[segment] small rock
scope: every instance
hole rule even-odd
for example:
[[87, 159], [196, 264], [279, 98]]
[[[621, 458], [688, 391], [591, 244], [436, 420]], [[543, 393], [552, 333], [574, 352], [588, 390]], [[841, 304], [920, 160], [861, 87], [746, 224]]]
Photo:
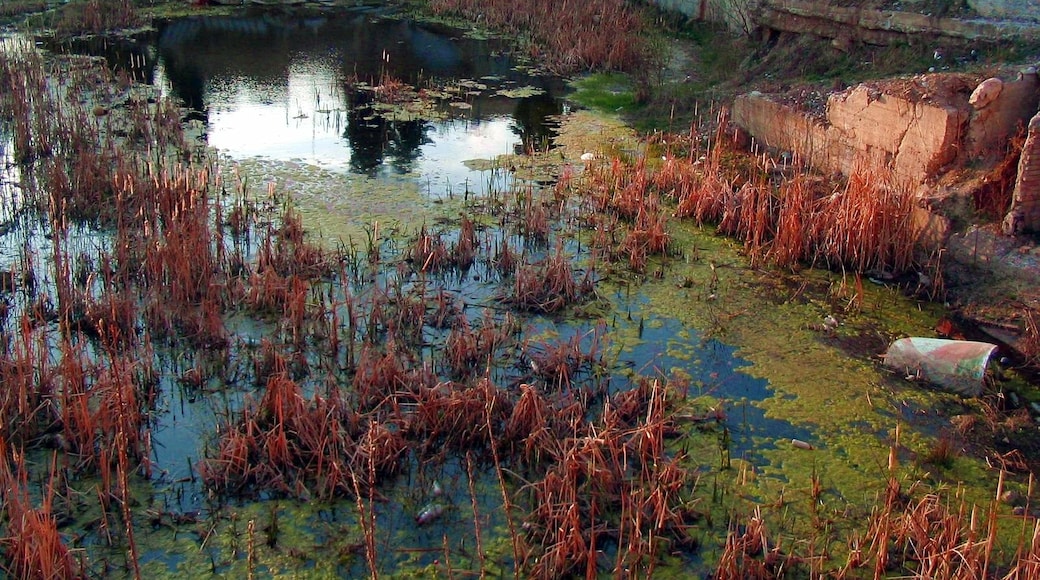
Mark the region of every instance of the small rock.
[[1003, 82], [997, 78], [989, 78], [980, 83], [973, 92], [969, 98], [969, 103], [976, 109], [982, 109], [995, 100], [1001, 93], [1003, 86]]

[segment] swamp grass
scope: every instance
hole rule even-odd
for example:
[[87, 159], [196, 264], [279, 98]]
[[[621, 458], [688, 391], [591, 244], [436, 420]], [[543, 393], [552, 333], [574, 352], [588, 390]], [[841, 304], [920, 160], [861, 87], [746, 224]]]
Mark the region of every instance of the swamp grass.
[[595, 69], [635, 71], [647, 63], [651, 55], [642, 32], [644, 24], [638, 11], [621, 0], [597, 0], [575, 1], [529, 0], [519, 3], [506, 0], [483, 1], [463, 0], [435, 0], [429, 3], [433, 12], [459, 15], [471, 22], [479, 22], [514, 38], [531, 38], [526, 47], [528, 58], [555, 73], [564, 74]]
[[[676, 241], [675, 220], [709, 224], [740, 241], [750, 262], [764, 268], [805, 262], [856, 271], [911, 268], [905, 193], [897, 184], [869, 182], [862, 175], [823, 190], [805, 176], [774, 180], [768, 157], [750, 157], [742, 174], [726, 165], [725, 131], [677, 139], [660, 167], [643, 159], [603, 159], [547, 191], [506, 192], [444, 228], [422, 228], [404, 241], [372, 232], [364, 245], [328, 250], [310, 240], [299, 215], [275, 187], [257, 195], [241, 181], [228, 183], [212, 161], [191, 162], [174, 106], [88, 89], [103, 71], [68, 60], [55, 64], [27, 54], [5, 54], [0, 79], [10, 89], [0, 111], [13, 128], [15, 158], [39, 180], [15, 210], [23, 233], [43, 223], [50, 243], [24, 244], [4, 324], [2, 424], [5, 571], [16, 576], [35, 569], [60, 577], [114, 573], [142, 577], [149, 526], [192, 530], [194, 549], [210, 556], [212, 570], [257, 572], [285, 539], [276, 501], [351, 505], [351, 542], [337, 571], [384, 573], [382, 501], [402, 480], [454, 460], [468, 480], [461, 504], [469, 503], [477, 554], [444, 540], [444, 569], [482, 574], [491, 569], [548, 577], [663, 571], [689, 565], [697, 544], [712, 541], [723, 520], [704, 477], [727, 478], [735, 471], [724, 456], [728, 429], [723, 408], [693, 397], [684, 378], [660, 373], [619, 384], [601, 332], [556, 339], [526, 335], [531, 314], [564, 317], [597, 300], [609, 281], [663, 279], [672, 261], [699, 259]], [[770, 518], [726, 505], [721, 511], [734, 523], [714, 562], [719, 577], [773, 576], [790, 573], [930, 573], [935, 577], [967, 571], [1015, 575], [1035, 567], [1035, 534], [1023, 534], [1019, 549], [996, 563], [997, 501], [970, 517], [973, 508], [916, 495], [893, 478], [873, 505], [869, 529], [850, 537], [845, 565], [815, 551], [830, 535], [813, 527], [803, 543], [771, 541]], [[205, 516], [154, 490], [171, 466], [154, 462], [162, 402], [175, 387], [196, 397], [223, 396], [199, 462], [189, 466], [177, 489], [206, 494]], [[724, 303], [728, 272], [711, 261], [709, 274], [694, 283], [709, 311]], [[266, 517], [240, 522], [227, 513], [238, 503], [274, 506]], [[431, 502], [415, 512], [417, 528], [445, 515]], [[241, 318], [255, 319], [264, 337], [235, 332]], [[815, 470], [807, 493], [813, 507], [825, 492]], [[238, 543], [218, 556], [205, 549], [211, 540]], [[140, 513], [138, 492], [164, 504]], [[488, 509], [498, 510], [498, 530], [483, 525]], [[709, 438], [710, 459], [690, 455]], [[478, 484], [498, 499], [485, 510]], [[113, 112], [124, 108], [131, 125], [124, 130]], [[475, 298], [457, 289], [475, 278]], [[1009, 522], [1024, 529], [1028, 511]], [[714, 310], [721, 327], [729, 314]]]

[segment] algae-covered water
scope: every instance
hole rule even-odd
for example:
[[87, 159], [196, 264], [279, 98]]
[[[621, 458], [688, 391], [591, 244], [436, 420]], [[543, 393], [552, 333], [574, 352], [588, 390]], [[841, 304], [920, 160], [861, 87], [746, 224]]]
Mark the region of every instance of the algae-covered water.
[[[758, 507], [781, 540], [807, 553], [837, 556], [864, 523], [890, 478], [929, 489], [955, 488], [966, 501], [985, 502], [996, 477], [984, 462], [965, 455], [941, 466], [923, 461], [945, 428], [944, 409], [970, 410], [971, 404], [883, 371], [876, 358], [895, 337], [932, 333], [940, 309], [881, 283], [854, 284], [850, 277], [826, 271], [776, 272], [750, 266], [739, 245], [695, 224], [671, 220], [672, 250], [638, 274], [596, 262], [579, 214], [547, 193], [562, 176], [576, 176], [615, 155], [638, 156], [646, 149], [618, 119], [579, 109], [564, 83], [512, 58], [506, 44], [368, 9], [308, 18], [283, 15], [187, 18], [163, 22], [137, 40], [76, 43], [60, 49], [97, 54], [185, 106], [181, 121], [195, 129], [197, 152], [221, 177], [220, 198], [227, 209], [245, 202], [298, 211], [309, 240], [338, 251], [338, 262], [304, 293], [303, 302], [333, 305], [320, 316], [342, 315], [349, 303], [389, 309], [390, 294], [419, 300], [425, 313], [446, 300], [464, 325], [419, 323], [405, 365], [460, 383], [482, 375], [511, 396], [533, 386], [557, 404], [588, 397], [587, 419], [595, 426], [606, 400], [650, 377], [681, 385], [685, 420], [665, 451], [693, 473], [682, 501], [699, 518], [687, 533], [701, 543], [699, 551], [683, 546], [660, 555], [659, 575], [705, 574], [720, 556], [722, 538]], [[352, 577], [375, 574], [404, 577], [449, 577], [460, 571], [508, 576], [515, 569], [520, 508], [506, 505], [506, 489], [525, 499], [541, 474], [527, 467], [496, 473], [498, 460], [420, 441], [403, 454], [394, 475], [348, 499], [314, 498], [308, 489], [207, 489], [199, 468], [264, 392], [259, 370], [270, 342], [285, 346], [291, 374], [314, 405], [349, 390], [352, 377], [340, 349], [327, 361], [327, 337], [318, 332], [291, 340], [283, 305], [260, 314], [243, 307], [225, 316], [226, 348], [158, 344], [145, 365], [156, 374], [148, 415], [151, 470], [134, 481], [131, 519], [141, 575], [187, 577], [205, 573], [228, 576]], [[105, 226], [83, 223], [56, 238], [46, 222], [26, 215], [20, 198], [35, 185], [14, 159], [8, 134], [2, 133], [0, 248], [4, 272], [24, 268], [25, 255], [36, 257], [44, 288], [57, 277], [55, 239], [83, 263], [83, 286], [96, 285], [101, 254], [119, 251]], [[96, 506], [100, 476], [69, 477], [77, 495], [62, 499], [62, 534], [95, 576], [135, 576], [114, 509]], [[594, 288], [572, 309], [546, 313], [510, 308], [510, 283], [491, 257], [508, 245], [534, 263], [565, 254]], [[442, 237], [457, 252], [462, 240], [459, 214], [474, 215], [481, 259], [434, 276], [410, 252], [419, 228]], [[504, 330], [506, 338], [464, 370], [443, 362], [454, 332], [464, 327]], [[512, 222], [535, 201], [561, 219], [541, 235]], [[573, 349], [565, 386], [540, 367], [561, 344]], [[610, 538], [598, 545], [598, 573], [608, 574], [625, 549]], [[48, 457], [61, 443], [32, 449], [37, 490], [43, 488]], [[221, 242], [251, 259], [269, 250], [257, 238]], [[2, 329], [9, 351], [18, 331], [9, 321]], [[85, 356], [105, 356], [102, 346], [85, 341]], [[6, 292], [13, 313], [32, 306]], [[372, 328], [365, 337], [390, 335], [390, 329]], [[1008, 479], [1007, 487], [1022, 490], [1026, 482]]]

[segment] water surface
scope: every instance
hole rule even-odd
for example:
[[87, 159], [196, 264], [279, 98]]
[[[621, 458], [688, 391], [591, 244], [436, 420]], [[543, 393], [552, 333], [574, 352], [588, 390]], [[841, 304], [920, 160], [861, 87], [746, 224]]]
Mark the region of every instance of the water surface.
[[[263, 158], [283, 162], [302, 162], [342, 174], [386, 179], [407, 178], [428, 195], [437, 197], [487, 188], [487, 177], [466, 168], [463, 160], [493, 157], [544, 145], [548, 135], [547, 117], [562, 112], [562, 80], [519, 71], [500, 42], [462, 37], [456, 32], [362, 11], [307, 19], [271, 16], [181, 19], [158, 27], [155, 80], [205, 120], [209, 145], [235, 159]], [[451, 92], [451, 97], [435, 99], [428, 118], [409, 118], [393, 111], [382, 114], [373, 109], [371, 86], [402, 82], [422, 90]]]

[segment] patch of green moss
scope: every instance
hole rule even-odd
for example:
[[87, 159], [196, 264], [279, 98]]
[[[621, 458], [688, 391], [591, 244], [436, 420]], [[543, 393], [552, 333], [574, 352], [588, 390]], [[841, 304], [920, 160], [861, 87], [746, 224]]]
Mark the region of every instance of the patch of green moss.
[[616, 73], [597, 73], [572, 81], [571, 85], [575, 91], [569, 98], [577, 103], [596, 110], [609, 113], [624, 113], [634, 111], [638, 106], [636, 96], [636, 85], [632, 78], [627, 75]]

